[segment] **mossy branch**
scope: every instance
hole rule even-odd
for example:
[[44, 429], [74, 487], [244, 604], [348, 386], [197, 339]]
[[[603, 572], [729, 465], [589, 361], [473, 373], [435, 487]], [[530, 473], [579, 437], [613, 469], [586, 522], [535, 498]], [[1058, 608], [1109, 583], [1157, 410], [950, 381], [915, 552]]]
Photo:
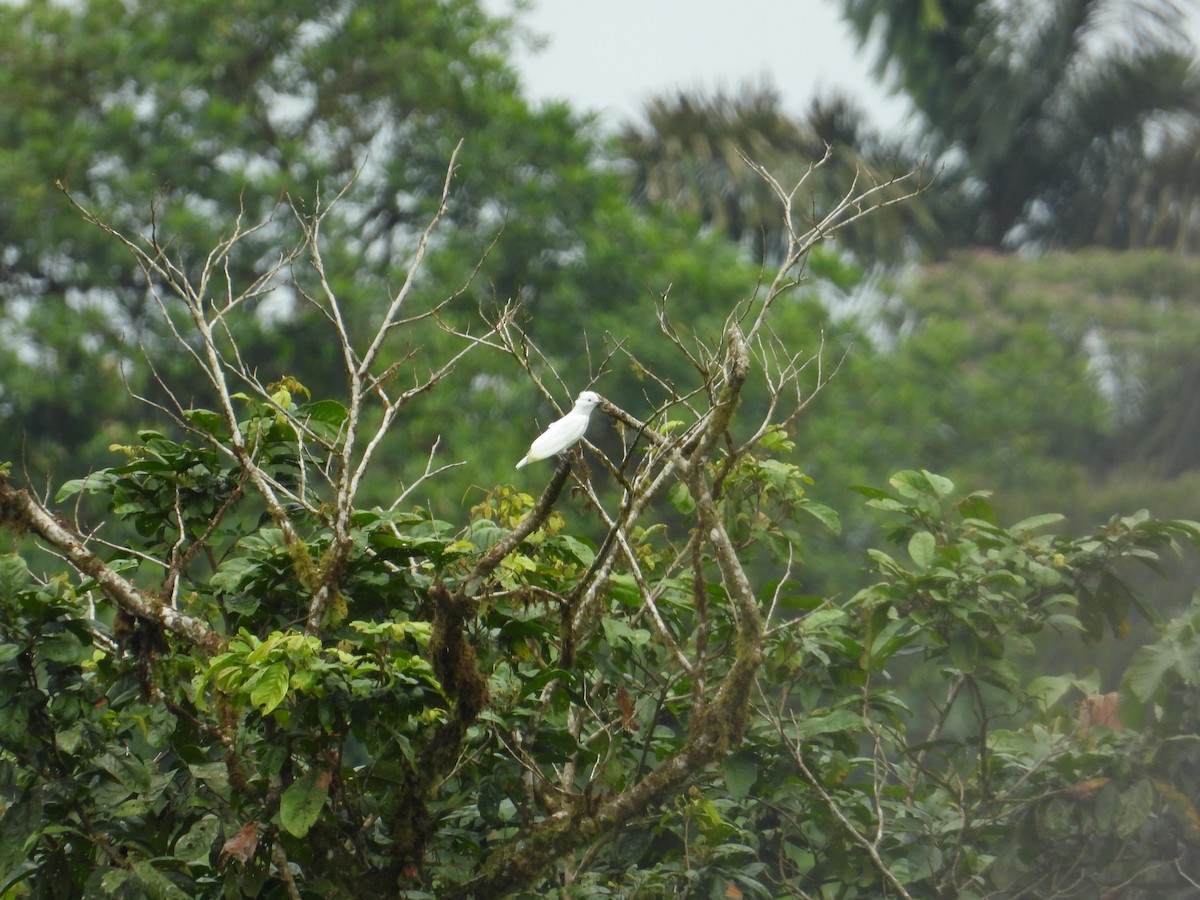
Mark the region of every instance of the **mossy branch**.
[[35, 534], [57, 550], [77, 572], [96, 581], [103, 593], [127, 614], [158, 624], [209, 655], [219, 652], [224, 644], [223, 638], [198, 619], [183, 613], [142, 590], [120, 575], [87, 548], [80, 536], [65, 525], [26, 490], [12, 487], [6, 478], [0, 476], [0, 525], [14, 532]]

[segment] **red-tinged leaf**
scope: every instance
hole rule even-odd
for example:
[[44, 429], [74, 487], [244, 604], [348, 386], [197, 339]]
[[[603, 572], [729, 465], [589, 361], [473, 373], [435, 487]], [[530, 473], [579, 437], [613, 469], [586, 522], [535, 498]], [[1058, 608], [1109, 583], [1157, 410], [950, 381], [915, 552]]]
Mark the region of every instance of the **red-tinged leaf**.
[[1118, 692], [1112, 692], [1105, 694], [1089, 694], [1080, 704], [1077, 716], [1077, 721], [1086, 731], [1096, 727], [1106, 727], [1117, 731], [1122, 730], [1123, 726], [1117, 714], [1119, 698]]

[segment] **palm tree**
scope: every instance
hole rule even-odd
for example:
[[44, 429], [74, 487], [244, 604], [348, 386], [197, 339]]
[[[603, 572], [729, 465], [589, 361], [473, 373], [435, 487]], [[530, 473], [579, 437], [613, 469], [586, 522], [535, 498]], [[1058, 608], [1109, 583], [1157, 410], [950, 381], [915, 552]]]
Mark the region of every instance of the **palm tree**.
[[[769, 86], [746, 85], [736, 92], [678, 92], [651, 98], [645, 105], [644, 122], [627, 124], [617, 137], [617, 151], [630, 165], [633, 198], [647, 204], [664, 204], [697, 218], [704, 227], [720, 230], [745, 247], [759, 260], [777, 264], [786, 246], [778, 200], [745, 159], [763, 166], [785, 185], [795, 183], [832, 148], [831, 159], [809, 179], [807, 204], [815, 218], [842, 196], [856, 174], [860, 182], [882, 184], [921, 165], [919, 160], [868, 131], [863, 114], [842, 97], [815, 100], [806, 116], [797, 119], [783, 111], [779, 94]], [[910, 202], [891, 209], [887, 215], [873, 215], [838, 236], [845, 246], [874, 258], [896, 258], [913, 236], [928, 237], [938, 232], [936, 218], [921, 202]], [[894, 199], [912, 188], [898, 185], [882, 191], [879, 200]]]
[[923, 117], [927, 135], [944, 158], [954, 160], [963, 189], [965, 221], [972, 222], [971, 241], [994, 248], [1019, 243], [1165, 247], [1195, 251], [1200, 223], [1200, 172], [1196, 167], [1200, 132], [1200, 75], [1195, 48], [1178, 30], [1184, 12], [1170, 0], [843, 0], [844, 13], [863, 43], [877, 38], [877, 71], [910, 97]]

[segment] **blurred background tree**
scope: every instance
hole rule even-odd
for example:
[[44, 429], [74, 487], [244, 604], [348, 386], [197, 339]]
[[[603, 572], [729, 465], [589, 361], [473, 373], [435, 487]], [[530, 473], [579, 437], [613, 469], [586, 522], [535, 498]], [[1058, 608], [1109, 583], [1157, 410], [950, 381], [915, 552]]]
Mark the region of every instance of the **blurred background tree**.
[[934, 156], [946, 165], [946, 184], [962, 202], [954, 231], [963, 243], [994, 248], [1032, 244], [1047, 246], [1155, 247], [1193, 252], [1200, 248], [1200, 182], [1194, 162], [1200, 131], [1200, 82], [1195, 49], [1179, 29], [1184, 9], [1172, 0], [1069, 0], [993, 3], [986, 0], [843, 0], [844, 15], [863, 43], [877, 37], [876, 74], [911, 100], [921, 115], [920, 129]]
[[627, 124], [618, 135], [618, 151], [631, 162], [633, 198], [683, 209], [766, 258], [778, 242], [769, 200], [739, 152], [784, 171], [799, 172], [829, 144], [837, 149], [836, 161], [810, 189], [815, 209], [829, 202], [848, 171], [875, 182], [922, 164], [931, 186], [922, 196], [840, 238], [845, 246], [871, 262], [943, 255], [957, 248], [1076, 247], [1157, 248], [1190, 253], [1200, 248], [1200, 175], [1196, 164], [1200, 136], [1200, 82], [1195, 49], [1179, 29], [1183, 8], [1171, 0], [1065, 0], [1051, 3], [974, 0], [843, 0], [844, 15], [863, 45], [876, 47], [876, 76], [912, 103], [919, 115], [907, 134], [885, 136], [852, 104], [835, 94], [815, 99], [799, 118], [783, 111], [778, 94], [768, 86], [748, 85], [735, 92], [684, 91], [649, 99], [641, 122]]
[[[166, 377], [173, 368], [141, 276], [115, 248], [72, 216], [53, 188], [59, 179], [94, 210], [133, 231], [171, 233], [192, 263], [240, 215], [257, 222], [276, 210], [276, 222], [260, 229], [231, 262], [238, 278], [269, 269], [288, 224], [285, 197], [304, 209], [345, 190], [346, 195], [322, 231], [332, 265], [353, 317], [366, 321], [399, 284], [419, 230], [440, 191], [446, 161], [459, 138], [470, 133], [448, 217], [452, 225], [412, 303], [414, 312], [455, 291], [480, 267], [460, 306], [468, 312], [518, 297], [537, 321], [536, 328], [574, 367], [564, 395], [585, 387], [583, 323], [595, 334], [677, 278], [677, 306], [699, 312], [740, 277], [734, 251], [713, 240], [705, 253], [663, 213], [631, 214], [615, 177], [595, 164], [600, 154], [589, 120], [559, 105], [530, 108], [508, 61], [512, 22], [487, 16], [474, 0], [289, 4], [191, 2], [170, 6], [102, 1], [75, 5], [35, 2], [0, 8], [1, 108], [6, 156], [0, 176], [0, 310], [6, 367], [0, 405], [2, 451], [38, 476], [72, 461], [99, 466], [116, 434], [142, 413], [128, 395], [159, 396], [143, 355]], [[259, 335], [244, 350], [263, 366], [321, 384], [336, 365], [318, 337], [326, 322], [303, 297], [304, 282], [260, 308]], [[501, 382], [464, 369], [453, 419], [434, 409], [394, 459], [423, 458], [439, 432], [447, 451], [462, 454], [497, 411], [497, 397], [532, 419], [535, 403], [506, 395]], [[393, 350], [415, 376], [443, 348], [432, 328]], [[491, 479], [520, 454], [524, 438], [496, 428], [496, 460], [484, 470]]]
[[[962, 483], [987, 484], [1004, 493], [997, 506], [1004, 516], [1022, 516], [1047, 507], [1066, 514], [1076, 528], [1143, 505], [1168, 515], [1194, 516], [1200, 489], [1200, 465], [1194, 409], [1197, 396], [1193, 349], [1200, 340], [1200, 305], [1196, 304], [1200, 260], [1159, 252], [1118, 253], [1094, 250], [1051, 253], [1030, 261], [994, 254], [962, 254], [881, 283], [858, 299], [870, 311], [856, 319], [857, 337], [832, 390], [799, 422], [796, 434], [802, 466], [824, 489], [824, 498], [840, 509], [849, 500], [848, 485], [875, 482], [878, 459], [935, 467]], [[878, 536], [851, 514], [841, 548], [811, 554], [809, 575], [824, 592], [854, 579], [851, 544], [876, 541]], [[1165, 606], [1186, 602], [1191, 580]]]

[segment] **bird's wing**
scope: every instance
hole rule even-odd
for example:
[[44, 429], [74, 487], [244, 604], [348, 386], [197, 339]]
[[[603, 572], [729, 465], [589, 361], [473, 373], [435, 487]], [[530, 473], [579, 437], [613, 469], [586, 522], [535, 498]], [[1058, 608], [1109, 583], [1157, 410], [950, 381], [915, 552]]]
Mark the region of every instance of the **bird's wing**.
[[588, 417], [569, 414], [549, 425], [545, 431], [534, 440], [527, 455], [531, 460], [542, 459], [557, 453], [574, 443], [585, 433], [588, 422]]

